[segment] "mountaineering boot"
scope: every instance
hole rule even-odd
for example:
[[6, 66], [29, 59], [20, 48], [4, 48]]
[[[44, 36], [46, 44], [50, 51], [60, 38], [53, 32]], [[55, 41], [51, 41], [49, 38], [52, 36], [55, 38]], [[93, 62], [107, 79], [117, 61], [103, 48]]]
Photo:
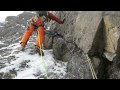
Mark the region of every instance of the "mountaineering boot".
[[40, 48], [36, 48], [36, 52], [41, 56], [41, 52], [42, 54], [43, 57], [44, 55], [44, 54], [43, 50], [40, 50]]
[[21, 46], [19, 50], [22, 51], [24, 51], [26, 44], [26, 43], [21, 42], [21, 44], [20, 42]]

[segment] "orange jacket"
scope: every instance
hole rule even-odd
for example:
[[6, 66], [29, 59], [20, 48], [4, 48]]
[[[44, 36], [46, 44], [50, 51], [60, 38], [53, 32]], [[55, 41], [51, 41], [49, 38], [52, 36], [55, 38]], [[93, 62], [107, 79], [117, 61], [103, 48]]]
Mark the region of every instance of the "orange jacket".
[[[44, 17], [41, 17], [33, 16], [30, 22], [31, 23], [36, 26], [44, 26], [44, 24], [47, 20], [44, 21]], [[48, 14], [48, 16], [46, 17], [55, 21], [60, 24], [62, 24], [64, 22], [62, 21], [54, 15], [52, 13], [48, 12], [47, 16]]]
[[[47, 20], [46, 19], [48, 18], [54, 20], [60, 24], [61, 24], [64, 22], [62, 21], [56, 17], [56, 16], [51, 13], [48, 12], [46, 17], [45, 19], [44, 16], [38, 17], [37, 15], [33, 16], [31, 20], [28, 22], [28, 26], [26, 31], [23, 36], [21, 40], [21, 44], [20, 42], [21, 46], [25, 47], [27, 43], [27, 42], [32, 34], [36, 26], [37, 28], [38, 26], [37, 31], [39, 32], [39, 36], [38, 34], [35, 45], [42, 48], [42, 44], [44, 40], [44, 32], [45, 26], [44, 28], [45, 22], [47, 22]], [[39, 40], [40, 38], [40, 42], [39, 44]], [[43, 27], [38, 27], [41, 26]]]

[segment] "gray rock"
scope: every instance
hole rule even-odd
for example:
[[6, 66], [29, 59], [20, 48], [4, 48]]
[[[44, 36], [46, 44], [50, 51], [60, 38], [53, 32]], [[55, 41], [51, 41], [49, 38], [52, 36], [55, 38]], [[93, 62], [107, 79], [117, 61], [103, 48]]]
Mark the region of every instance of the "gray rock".
[[75, 53], [72, 57], [72, 59], [68, 62], [67, 69], [67, 73], [68, 73], [67, 77], [69, 77], [71, 79], [92, 79], [92, 76], [90, 70], [89, 64], [88, 64], [86, 56], [82, 55], [79, 51], [78, 53]]
[[8, 72], [4, 73], [3, 77], [1, 78], [4, 79], [11, 79], [15, 77], [16, 75], [17, 77], [17, 71], [16, 73], [15, 69], [13, 69]]
[[[65, 44], [65, 43], [63, 39], [61, 38], [59, 38], [55, 37], [53, 43], [54, 41], [53, 46], [53, 53], [57, 59], [62, 59], [63, 54], [64, 56], [65, 50], [64, 48]], [[60, 51], [59, 52], [59, 50], [60, 50]]]
[[[73, 59], [73, 63], [68, 65], [69, 68], [73, 68], [72, 69], [68, 69], [68, 72], [70, 72], [73, 79], [74, 75], [77, 79], [79, 75], [78, 73], [81, 72], [76, 70], [75, 69], [80, 66], [79, 62], [76, 58], [76, 65], [75, 63], [73, 54], [82, 49], [83, 53], [88, 53], [91, 58], [92, 56], [92, 62], [97, 74], [100, 74], [100, 72], [104, 74], [106, 71], [106, 75], [103, 75], [103, 78], [108, 78], [109, 76], [112, 78], [119, 78], [119, 71], [118, 67], [120, 66], [119, 63], [118, 57], [119, 57], [119, 48], [119, 35], [120, 35], [119, 31], [120, 19], [119, 21], [120, 12], [118, 11], [75, 11], [62, 11], [54, 12], [56, 11], [52, 12], [58, 16], [58, 17], [62, 19], [65, 18], [66, 20], [64, 24], [62, 25], [60, 25], [52, 21], [50, 24], [51, 28], [50, 29], [55, 32], [61, 36], [63, 36], [60, 38], [62, 39], [54, 37], [53, 47], [53, 51], [56, 58], [63, 60], [67, 57], [63, 57], [68, 55], [69, 58], [70, 54], [64, 55], [68, 52], [69, 52], [72, 54], [70, 58], [71, 63]], [[84, 77], [81, 76], [80, 78], [90, 78], [89, 75], [87, 77], [83, 75]], [[105, 60], [108, 60], [113, 61], [113, 64], [109, 64], [110, 62]], [[83, 63], [82, 59], [83, 60], [82, 56], [79, 56], [80, 59]], [[104, 63], [102, 62], [106, 63], [102, 67], [100, 63]], [[97, 55], [98, 59], [93, 58]], [[101, 78], [102, 78], [102, 75], [97, 75]], [[104, 68], [107, 67], [105, 70], [102, 68]], [[101, 58], [105, 58], [106, 59], [101, 59]], [[115, 57], [111, 57], [111, 55], [113, 56]], [[70, 45], [68, 44], [71, 43]], [[64, 51], [63, 49], [64, 46]]]
[[0, 44], [0, 48], [8, 46], [7, 44]]
[[30, 62], [30, 60], [25, 60], [27, 61], [22, 62], [19, 68], [28, 68], [30, 67], [26, 64]]
[[71, 56], [71, 53], [70, 53], [68, 48], [67, 47], [66, 43], [63, 39], [59, 37], [55, 37], [53, 41], [53, 53], [56, 59], [66, 61], [70, 60]]
[[113, 60], [113, 58], [111, 59], [108, 58], [108, 56], [115, 56], [118, 44], [118, 40], [120, 36], [119, 37], [120, 33], [120, 28], [119, 30], [120, 24], [119, 26], [120, 22], [119, 19], [120, 21], [120, 17], [118, 16], [114, 16], [106, 15], [108, 16], [104, 16], [104, 22], [105, 36], [105, 45], [104, 50], [105, 48], [105, 53], [108, 53], [106, 54], [105, 54], [107, 58], [111, 61]]
[[3, 72], [1, 73], [0, 74], [0, 78], [1, 80], [4, 74]]
[[54, 32], [50, 31], [45, 31], [45, 39], [43, 44], [46, 49], [52, 49], [53, 39], [56, 34]]
[[4, 20], [8, 22], [4, 25], [7, 27], [16, 26], [17, 25], [17, 21], [19, 21], [18, 17], [16, 16], [9, 16]]
[[96, 75], [98, 75], [100, 63], [101, 61], [99, 57], [92, 57], [91, 60], [92, 64], [94, 67], [94, 69], [96, 73]]
[[4, 64], [0, 64], [0, 69], [4, 68], [5, 66], [6, 68], [5, 62]]
[[[79, 45], [77, 46], [83, 50], [83, 51], [88, 52], [92, 45], [92, 43], [98, 29], [98, 27], [102, 19], [102, 12], [93, 12], [87, 11], [81, 12], [83, 11], [75, 12], [77, 11], [70, 12], [64, 11], [66, 12], [59, 12], [60, 16], [62, 13], [64, 17], [61, 18], [66, 18], [66, 20], [64, 24], [63, 25], [53, 24], [52, 28], [50, 29], [53, 30], [55, 32], [56, 32], [64, 37], [64, 39], [68, 42], [75, 42], [76, 45]], [[86, 46], [87, 45], [89, 46]]]
[[12, 77], [10, 73], [5, 73], [3, 77], [3, 79], [11, 79]]

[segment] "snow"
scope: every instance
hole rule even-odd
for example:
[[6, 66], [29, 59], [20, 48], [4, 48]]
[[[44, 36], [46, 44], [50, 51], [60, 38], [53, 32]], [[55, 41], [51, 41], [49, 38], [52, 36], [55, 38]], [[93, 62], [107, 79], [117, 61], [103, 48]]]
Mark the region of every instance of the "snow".
[[0, 26], [0, 27], [4, 27], [5, 26]]
[[33, 11], [25, 11], [28, 12], [35, 14], [37, 12]]
[[[40, 74], [40, 75], [44, 75], [45, 77], [45, 68], [43, 67], [42, 58], [42, 57], [41, 57], [36, 53], [32, 55], [30, 54], [31, 50], [32, 49], [26, 49], [26, 51], [24, 52], [15, 53], [13, 52], [18, 51], [15, 49], [19, 47], [19, 43], [14, 44], [10, 45], [7, 47], [6, 48], [12, 49], [12, 51], [10, 55], [5, 57], [14, 56], [15, 56], [16, 60], [12, 61], [9, 65], [9, 63], [6, 63], [7, 67], [1, 69], [0, 72], [2, 72], [6, 73], [13, 69], [15, 69], [17, 72], [17, 76], [14, 78], [12, 79], [37, 79], [38, 77], [34, 75], [41, 73]], [[64, 76], [66, 73], [66, 67], [67, 63], [62, 63], [64, 64], [58, 63], [56, 63], [53, 57], [52, 50], [52, 49], [50, 50], [43, 50], [45, 55], [44, 56], [43, 58], [44, 60], [45, 65], [48, 73], [52, 73], [51, 72], [56, 75], [60, 76], [61, 72]], [[20, 68], [22, 63], [24, 62], [28, 62], [26, 63], [28, 67], [22, 68]], [[44, 78], [39, 78], [42, 79]]]
[[0, 41], [0, 44], [4, 44], [4, 43]]
[[47, 29], [49, 32], [50, 28], [51, 27], [47, 27], [46, 31]]
[[25, 11], [0, 11], [0, 22], [4, 22], [6, 17], [9, 16], [16, 16], [24, 12]]

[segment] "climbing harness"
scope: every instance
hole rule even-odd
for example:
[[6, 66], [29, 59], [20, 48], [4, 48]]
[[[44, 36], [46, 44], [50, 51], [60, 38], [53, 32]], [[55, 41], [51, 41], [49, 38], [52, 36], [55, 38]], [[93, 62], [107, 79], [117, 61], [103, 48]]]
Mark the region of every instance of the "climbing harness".
[[38, 31], [39, 40], [40, 52], [42, 60], [42, 64], [45, 71], [46, 77], [48, 80], [48, 75], [47, 70], [45, 64], [44, 59], [42, 55], [42, 48], [40, 44], [40, 35]]
[[89, 55], [86, 55], [88, 63], [89, 63], [89, 65], [92, 75], [93, 79], [97, 79], [97, 76], [94, 69], [90, 59], [88, 56]]

